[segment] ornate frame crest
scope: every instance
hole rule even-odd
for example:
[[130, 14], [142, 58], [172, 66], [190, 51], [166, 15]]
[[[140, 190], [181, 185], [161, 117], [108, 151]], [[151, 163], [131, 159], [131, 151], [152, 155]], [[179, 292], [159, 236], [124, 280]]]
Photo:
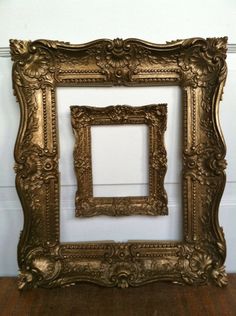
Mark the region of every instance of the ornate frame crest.
[[[224, 265], [226, 250], [224, 235], [218, 221], [218, 210], [225, 183], [226, 150], [218, 119], [218, 107], [227, 75], [226, 58], [227, 38], [193, 38], [160, 45], [134, 39], [97, 40], [86, 44], [77, 45], [61, 42], [45, 40], [28, 41], [10, 40], [11, 53], [13, 61], [13, 88], [21, 109], [21, 120], [15, 147], [16, 186], [22, 204], [24, 215], [24, 225], [18, 245], [18, 262], [20, 270], [19, 288], [34, 287], [50, 287], [70, 285], [80, 281], [86, 281], [107, 286], [137, 286], [154, 281], [165, 280], [176, 283], [205, 284], [211, 281], [220, 286], [225, 285], [227, 281]], [[107, 242], [73, 243], [61, 243], [59, 229], [59, 190], [57, 120], [55, 93], [56, 86], [111, 86], [116, 85], [139, 86], [162, 85], [178, 85], [182, 88], [183, 102], [182, 106], [183, 118], [183, 160], [182, 183], [184, 235], [182, 242], [146, 241], [136, 241], [124, 243]]]
[[[71, 106], [72, 125], [76, 141], [74, 152], [74, 166], [78, 184], [76, 195], [76, 216], [81, 217], [100, 215], [120, 216], [127, 215], [168, 215], [167, 200], [167, 195], [164, 186], [164, 178], [166, 171], [166, 165], [167, 161], [164, 143], [164, 133], [166, 129], [167, 111], [167, 104], [159, 104], [138, 107], [124, 106], [119, 105], [115, 106], [109, 106], [104, 108], [98, 107], [76, 106]], [[149, 196], [106, 197], [93, 197], [93, 187], [91, 147], [91, 125], [113, 125], [115, 124], [147, 124], [149, 129]]]

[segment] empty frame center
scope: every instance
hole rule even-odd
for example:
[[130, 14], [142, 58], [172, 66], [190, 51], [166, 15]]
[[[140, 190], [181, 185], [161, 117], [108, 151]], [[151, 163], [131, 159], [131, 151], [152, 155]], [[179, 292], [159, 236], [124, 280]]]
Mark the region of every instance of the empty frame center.
[[92, 164], [93, 186], [93, 197], [106, 196], [112, 197], [121, 196], [148, 196], [148, 190], [148, 126], [144, 124], [140, 124], [136, 125], [114, 125], [92, 126], [91, 129], [91, 144]]

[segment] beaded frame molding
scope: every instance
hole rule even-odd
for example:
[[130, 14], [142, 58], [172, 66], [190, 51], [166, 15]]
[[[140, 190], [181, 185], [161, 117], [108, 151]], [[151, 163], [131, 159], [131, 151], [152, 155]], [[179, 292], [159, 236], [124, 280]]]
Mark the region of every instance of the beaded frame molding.
[[[71, 106], [71, 118], [73, 130], [75, 137], [74, 160], [74, 167], [77, 180], [77, 189], [75, 202], [76, 210], [76, 216], [81, 217], [88, 217], [100, 215], [116, 216], [143, 215], [168, 215], [167, 200], [167, 195], [164, 186], [164, 179], [167, 167], [166, 149], [164, 143], [164, 133], [166, 129], [167, 119], [167, 104], [153, 104], [151, 105], [135, 107], [122, 105], [103, 107]], [[92, 162], [91, 143], [91, 127], [95, 125], [115, 125], [134, 124], [146, 124], [148, 127], [148, 149], [149, 191], [147, 196], [100, 197], [93, 197], [93, 190]]]
[[[226, 149], [219, 123], [218, 108], [227, 74], [226, 60], [227, 38], [223, 38], [194, 38], [174, 41], [159, 45], [136, 39], [117, 39], [113, 40], [103, 39], [80, 45], [48, 40], [25, 41], [17, 40], [10, 40], [11, 55], [14, 62], [13, 69], [13, 88], [21, 109], [20, 125], [15, 147], [16, 186], [24, 214], [24, 224], [18, 246], [19, 288], [67, 286], [82, 281], [86, 281], [110, 287], [115, 286], [123, 287], [136, 286], [155, 281], [164, 280], [176, 283], [200, 285], [212, 282], [221, 287], [228, 282], [224, 266], [226, 247], [223, 231], [218, 222], [218, 208], [225, 185]], [[113, 86], [115, 85], [136, 86], [179, 85], [182, 90], [183, 135], [182, 172], [183, 241], [131, 241], [123, 243], [109, 242], [61, 243], [59, 228], [59, 175], [58, 166], [59, 152], [58, 145], [57, 112], [55, 97], [56, 86]]]

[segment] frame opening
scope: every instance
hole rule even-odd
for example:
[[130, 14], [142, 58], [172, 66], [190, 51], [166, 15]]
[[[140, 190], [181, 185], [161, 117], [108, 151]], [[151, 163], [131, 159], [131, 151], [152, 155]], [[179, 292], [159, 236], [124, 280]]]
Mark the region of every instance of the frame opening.
[[[91, 126], [91, 141], [92, 163], [93, 187], [93, 196], [98, 197], [149, 196], [148, 162], [149, 161], [148, 148], [149, 144], [148, 139], [148, 126], [144, 124], [128, 125], [113, 125]], [[124, 185], [129, 187], [129, 190], [125, 189]]]
[[[130, 241], [134, 240], [147, 241], [163, 240], [171, 242], [183, 241], [183, 226], [182, 219], [183, 217], [181, 187], [182, 153], [181, 145], [182, 141], [182, 93], [180, 87], [176, 86], [134, 87], [129, 87], [122, 86], [118, 87], [79, 87], [57, 87], [56, 90], [59, 121], [60, 153], [59, 167], [61, 176], [60, 228], [60, 241], [64, 243], [73, 242], [89, 242], [105, 240], [112, 240], [117, 243]], [[165, 134], [165, 143], [167, 151], [168, 162], [168, 166], [164, 185], [168, 195], [168, 204], [169, 212], [168, 216], [155, 217], [141, 216], [124, 217], [98, 216], [87, 218], [75, 218], [74, 213], [74, 197], [76, 193], [77, 185], [73, 164], [70, 162], [73, 160], [74, 138], [71, 126], [69, 108], [70, 104], [85, 104], [90, 107], [93, 104], [103, 107], [109, 104], [135, 104], [138, 106], [145, 104], [151, 104], [155, 100], [168, 103], [167, 127]], [[123, 192], [131, 192], [133, 187], [128, 182], [121, 186], [114, 184], [108, 187], [113, 195], [114, 186]], [[138, 184], [140, 192], [144, 190], [143, 186]], [[105, 183], [100, 183], [103, 187]]]

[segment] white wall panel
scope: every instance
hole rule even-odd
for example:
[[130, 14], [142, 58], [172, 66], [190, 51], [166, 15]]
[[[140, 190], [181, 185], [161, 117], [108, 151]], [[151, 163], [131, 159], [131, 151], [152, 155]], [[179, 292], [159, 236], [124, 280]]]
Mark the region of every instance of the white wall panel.
[[[61, 241], [85, 241], [89, 236], [94, 240], [103, 240], [107, 238], [108, 240], [123, 241], [131, 239], [145, 239], [180, 240], [182, 229], [182, 216], [180, 204], [180, 195], [181, 145], [180, 130], [182, 113], [181, 104], [181, 91], [179, 87], [151, 87], [129, 88], [125, 87], [107, 88], [84, 88], [80, 87], [76, 88], [61, 87], [57, 89], [57, 100], [59, 121], [60, 155], [60, 159], [61, 181], [63, 188], [71, 198], [67, 203], [67, 207], [70, 212], [65, 218], [61, 212]], [[165, 136], [165, 140], [167, 149], [168, 165], [167, 173], [165, 179], [165, 185], [169, 199], [172, 207], [169, 211], [169, 215], [164, 217], [145, 217], [141, 216], [120, 218], [114, 218], [105, 216], [86, 219], [74, 218], [74, 200], [76, 180], [71, 162], [74, 143], [71, 127], [69, 105], [75, 105], [102, 106], [118, 104], [123, 104], [139, 106], [154, 103], [168, 103], [167, 129]], [[139, 167], [138, 174], [130, 172], [130, 164], [123, 160], [123, 164], [116, 167], [117, 172], [113, 172], [114, 179], [105, 173], [100, 175], [99, 181], [96, 182], [95, 189], [101, 195], [106, 196], [126, 195], [130, 193], [144, 190], [145, 183], [142, 175], [142, 171]], [[109, 147], [110, 151], [115, 152], [118, 157], [118, 161], [123, 159], [124, 151], [116, 152], [116, 147], [122, 147], [124, 142], [123, 138], [118, 138], [113, 143], [110, 138], [113, 127], [107, 127], [108, 132], [96, 137], [96, 146], [99, 156], [98, 163], [93, 165], [96, 175], [96, 170], [100, 170], [100, 165], [101, 161], [106, 161], [107, 168], [107, 172], [112, 169], [113, 163], [106, 159], [107, 152], [103, 151], [103, 144], [109, 142]], [[145, 142], [140, 142], [141, 152], [145, 152]], [[135, 125], [136, 129], [142, 136], [142, 126]], [[126, 146], [126, 150], [132, 155], [132, 150]], [[134, 137], [130, 132], [128, 137]], [[131, 162], [134, 163], [134, 156]], [[126, 130], [125, 125], [122, 130]], [[111, 184], [110, 188], [107, 184]], [[147, 163], [147, 157], [145, 159]]]
[[[120, 88], [61, 88], [57, 90], [59, 113], [61, 155], [60, 164], [62, 185], [61, 190], [61, 241], [105, 240], [156, 239], [182, 239], [182, 225], [179, 174], [182, 161], [174, 159], [180, 156], [179, 146], [180, 104], [180, 90], [174, 87]], [[69, 104], [83, 104], [103, 106], [115, 104], [141, 105], [160, 102], [168, 102], [168, 130], [165, 137], [168, 155], [168, 170], [165, 181], [169, 202], [169, 215], [155, 218], [141, 217], [120, 218], [116, 219], [103, 216], [97, 218], [83, 219], [74, 219], [74, 196], [76, 188], [76, 181], [71, 162], [74, 143], [70, 121]], [[44, 38], [55, 39], [81, 43], [100, 38], [135, 37], [159, 43], [180, 38], [199, 36], [205, 37], [216, 36], [229, 36], [229, 43], [234, 43], [236, 38], [236, 0], [220, 0], [216, 2], [212, 0], [189, 1], [185, 0], [176, 1], [150, 0], [145, 3], [141, 0], [121, 1], [102, 0], [98, 1], [89, 0], [85, 1], [8, 0], [2, 0], [0, 4], [0, 47], [7, 47], [9, 38], [29, 39]], [[13, 149], [19, 122], [19, 107], [12, 93], [11, 74], [11, 58], [0, 58], [0, 210], [0, 275], [17, 275], [16, 250], [19, 234], [23, 224], [23, 213], [14, 186]], [[236, 155], [235, 144], [236, 126], [235, 122], [236, 114], [235, 102], [236, 98], [235, 80], [236, 76], [236, 54], [229, 54], [227, 58], [228, 66], [228, 77], [220, 109], [220, 119], [227, 146], [227, 182], [220, 208], [220, 223], [224, 228], [228, 251], [226, 263], [227, 272], [236, 272], [236, 258], [235, 254], [236, 234], [235, 226], [236, 218]], [[146, 185], [141, 172], [133, 181], [130, 172], [128, 164], [122, 169], [127, 176], [123, 184], [113, 178], [113, 185], [108, 185], [104, 178], [99, 178], [94, 188], [99, 195], [103, 193], [110, 196], [127, 192], [145, 192]], [[104, 134], [97, 137], [96, 144], [106, 140]], [[100, 165], [100, 161], [94, 161], [94, 169]], [[0, 56], [7, 56], [7, 50], [2, 51]], [[102, 151], [99, 159], [104, 159]]]
[[185, 38], [199, 36], [206, 37], [213, 36], [223, 36], [228, 35], [231, 42], [235, 42], [236, 34], [236, 5], [235, 0], [180, 0], [176, 1], [156, 0], [150, 0], [146, 1], [140, 0], [121, 0], [117, 1], [105, 0], [88, 0], [84, 1], [78, 0], [49, 0], [2, 0], [0, 3], [0, 32], [1, 46], [7, 46], [9, 38], [20, 38], [24, 39], [47, 38], [75, 42], [75, 43], [93, 40], [97, 38], [136, 37], [156, 42], [162, 42], [179, 38]]
[[[91, 149], [92, 159], [93, 181], [94, 185], [99, 184], [119, 184], [126, 183], [135, 184], [139, 183], [148, 184], [148, 126], [143, 124], [133, 125], [127, 124], [125, 125], [117, 125], [95, 126], [91, 126]], [[136, 193], [139, 194], [135, 188]]]

